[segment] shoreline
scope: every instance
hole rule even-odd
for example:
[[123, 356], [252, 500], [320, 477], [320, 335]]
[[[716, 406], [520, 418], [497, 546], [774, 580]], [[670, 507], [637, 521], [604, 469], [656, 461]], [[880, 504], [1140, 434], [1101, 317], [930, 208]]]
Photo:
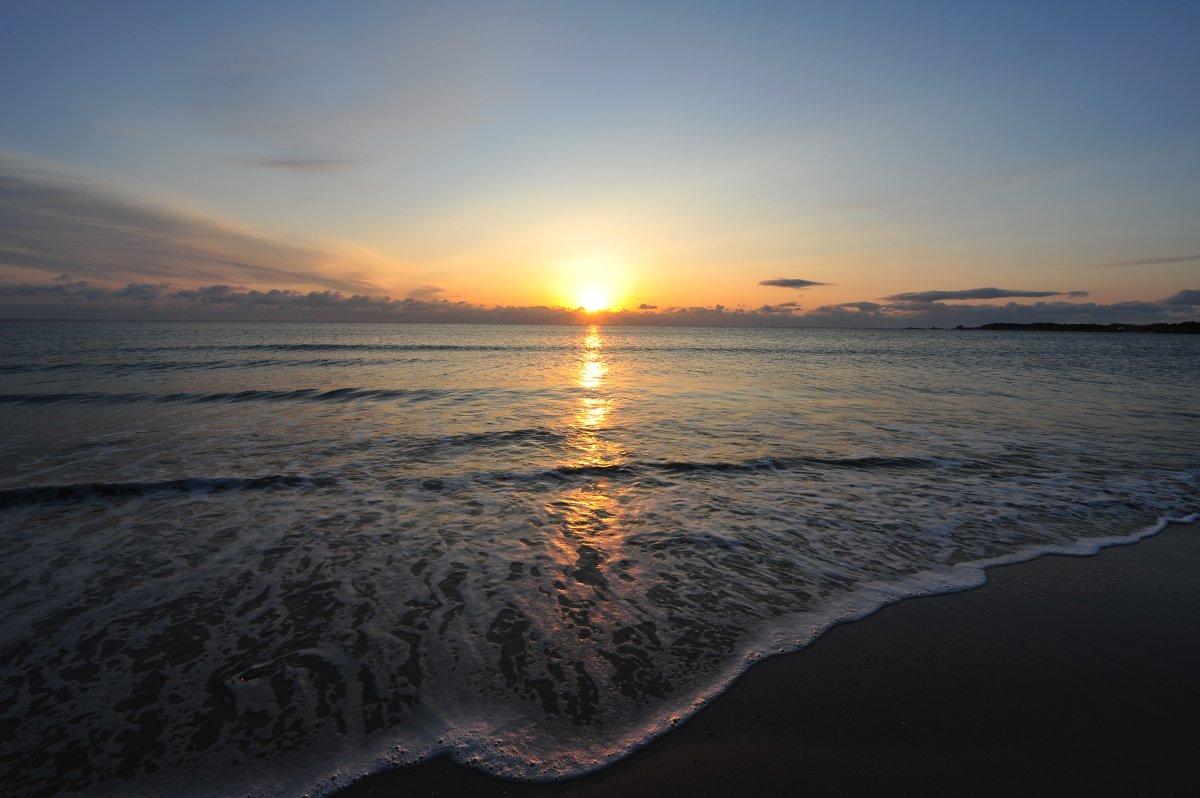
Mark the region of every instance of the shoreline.
[[[996, 789], [1113, 786], [1112, 761], [1124, 762], [1140, 778], [1130, 788], [1169, 782], [1187, 762], [1186, 735], [1163, 736], [1176, 720], [1200, 710], [1200, 628], [1200, 581], [1189, 578], [1200, 566], [1200, 539], [1193, 524], [1169, 523], [1164, 530], [1106, 539], [1100, 552], [1049, 553], [1010, 564], [990, 564], [984, 586], [898, 600], [861, 619], [835, 625], [803, 650], [758, 661], [688, 721], [613, 764], [565, 781], [533, 783], [504, 780], [453, 762], [445, 754], [416, 765], [368, 774], [333, 794], [342, 798], [405, 794], [578, 795], [752, 792], [927, 789], [986, 774]], [[1017, 697], [978, 676], [981, 668], [1023, 688]], [[1139, 631], [1133, 622], [1150, 605], [1158, 608], [1152, 627]], [[1044, 757], [1030, 735], [1051, 753], [1073, 744], [1073, 756]], [[1060, 683], [1035, 676], [1070, 671], [1076, 678]], [[1131, 712], [1153, 722], [1143, 731], [1124, 717]], [[1061, 695], [1071, 695], [1078, 705], [1068, 710], [1054, 704]], [[1081, 698], [1101, 690], [1108, 698], [1098, 703]], [[963, 727], [987, 733], [974, 744]], [[963, 711], [967, 707], [996, 709], [996, 713]], [[1153, 754], [1174, 750], [1168, 759]]]

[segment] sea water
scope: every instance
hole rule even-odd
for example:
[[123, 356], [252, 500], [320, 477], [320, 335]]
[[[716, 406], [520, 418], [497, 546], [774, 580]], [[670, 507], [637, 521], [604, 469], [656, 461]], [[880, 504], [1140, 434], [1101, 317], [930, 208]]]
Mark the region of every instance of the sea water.
[[902, 597], [978, 585], [984, 565], [1133, 538], [1200, 509], [1200, 336], [1113, 334], [332, 324], [5, 322], [0, 330], [0, 781], [15, 795], [69, 790], [116, 794], [322, 794], [359, 774], [448, 752], [460, 762], [514, 778], [545, 779], [580, 773], [616, 759], [681, 721], [761, 656], [802, 647], [831, 625]]

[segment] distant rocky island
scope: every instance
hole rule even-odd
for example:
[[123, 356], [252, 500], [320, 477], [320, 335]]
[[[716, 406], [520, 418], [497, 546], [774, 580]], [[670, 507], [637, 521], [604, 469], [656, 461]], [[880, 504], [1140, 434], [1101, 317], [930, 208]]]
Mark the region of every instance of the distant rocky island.
[[955, 326], [955, 330], [1023, 331], [1078, 332], [1100, 332], [1119, 333], [1123, 332], [1144, 333], [1200, 334], [1200, 320], [1174, 323], [1134, 324], [1072, 324], [1050, 323], [990, 323], [975, 327]]

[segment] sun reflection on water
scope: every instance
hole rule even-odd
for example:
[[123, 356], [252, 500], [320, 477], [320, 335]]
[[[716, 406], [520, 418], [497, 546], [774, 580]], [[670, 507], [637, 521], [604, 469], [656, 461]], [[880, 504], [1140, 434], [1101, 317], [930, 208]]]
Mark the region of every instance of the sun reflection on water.
[[608, 439], [603, 433], [609, 424], [614, 402], [604, 389], [610, 368], [603, 358], [603, 341], [599, 328], [594, 325], [589, 327], [582, 344], [576, 382], [585, 392], [579, 399], [571, 429], [570, 442], [572, 459], [571, 466], [582, 467], [614, 465], [620, 462], [623, 453], [620, 447]]
[[593, 359], [594, 360], [587, 360], [583, 363], [579, 377], [579, 386], [586, 388], [595, 388], [600, 385], [606, 372], [606, 368], [601, 361]]
[[[545, 506], [547, 513], [558, 522], [559, 534], [552, 543], [554, 557], [573, 574], [583, 592], [605, 594], [612, 588], [607, 573], [625, 535], [623, 498], [630, 488], [614, 486], [608, 476], [601, 472], [585, 482], [561, 493]], [[606, 387], [610, 368], [603, 355], [603, 340], [599, 326], [592, 325], [586, 332], [580, 346], [578, 368], [575, 374], [575, 385], [582, 390], [568, 424], [567, 467], [587, 469], [619, 465], [625, 457], [624, 449], [610, 438], [615, 402]]]

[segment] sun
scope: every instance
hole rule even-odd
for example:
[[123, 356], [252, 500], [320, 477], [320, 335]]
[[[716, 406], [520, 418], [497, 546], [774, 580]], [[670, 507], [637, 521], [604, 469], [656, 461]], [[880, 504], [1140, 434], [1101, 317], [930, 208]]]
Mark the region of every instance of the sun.
[[631, 297], [633, 265], [627, 257], [610, 254], [572, 255], [552, 262], [547, 282], [551, 292], [552, 301], [556, 306], [593, 314], [604, 312], [618, 312]]
[[557, 299], [562, 306], [579, 309], [589, 314], [618, 309], [629, 295], [630, 265], [626, 258], [605, 254], [592, 254], [565, 259], [554, 267]]
[[608, 309], [612, 302], [612, 291], [606, 286], [595, 283], [588, 283], [580, 286], [577, 290], [576, 300], [579, 307], [589, 313], [593, 313]]

